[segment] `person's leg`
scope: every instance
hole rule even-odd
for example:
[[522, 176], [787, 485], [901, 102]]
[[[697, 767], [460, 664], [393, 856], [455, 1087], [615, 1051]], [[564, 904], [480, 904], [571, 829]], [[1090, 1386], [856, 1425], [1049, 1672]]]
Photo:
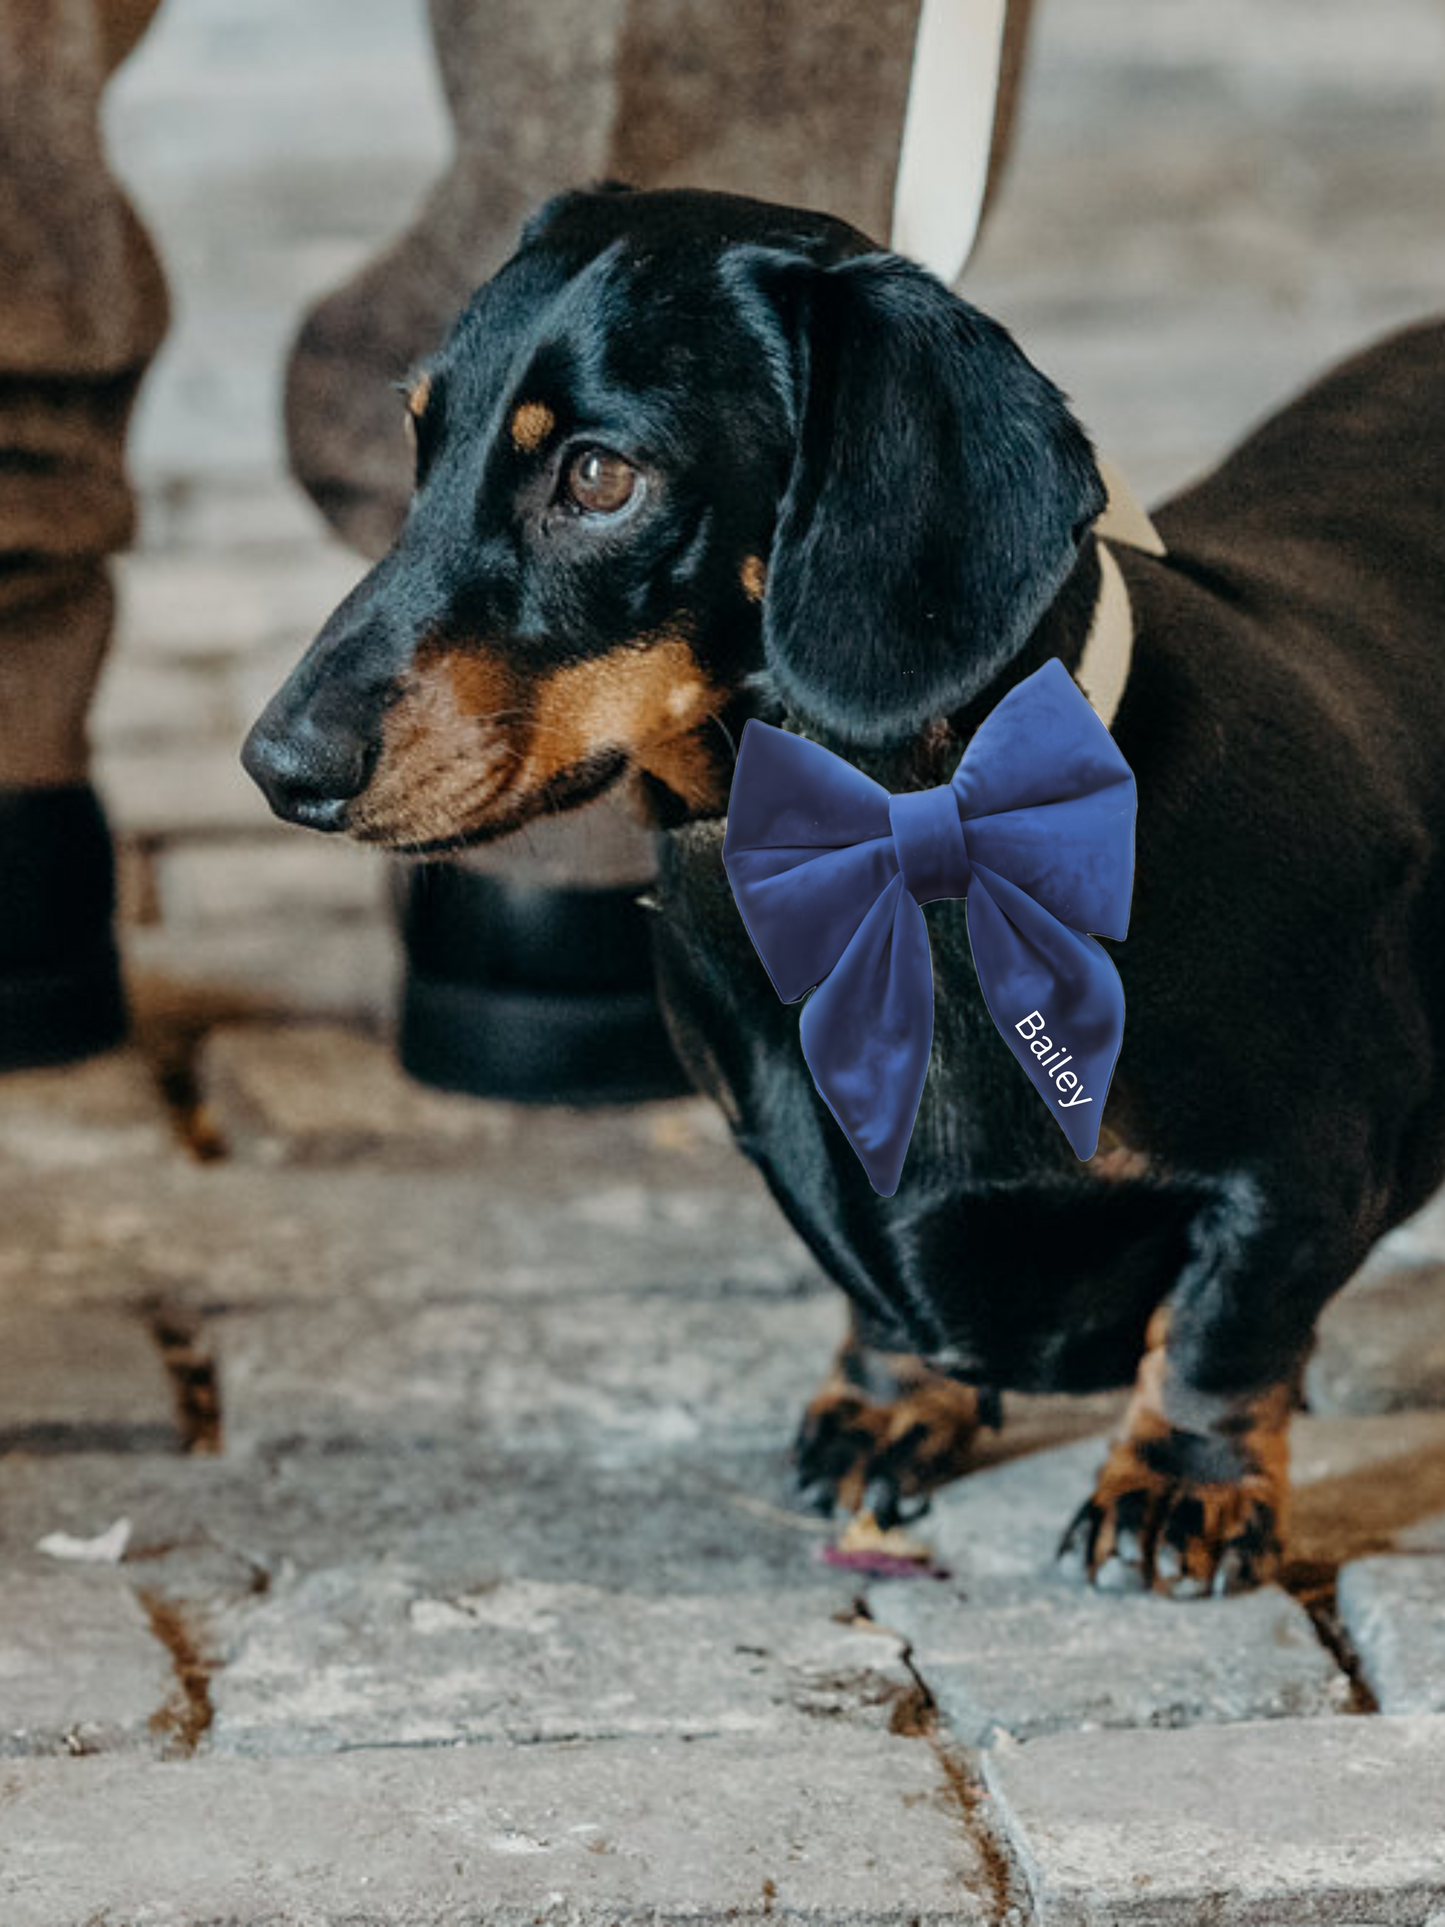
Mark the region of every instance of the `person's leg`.
[[124, 470], [124, 435], [138, 381], [165, 328], [165, 297], [158, 266], [142, 231], [105, 168], [97, 124], [103, 81], [143, 30], [156, 0], [13, 0], [0, 15], [0, 488], [0, 1069], [77, 1057], [115, 1042], [125, 1022], [111, 931], [112, 871], [109, 835], [89, 783], [86, 717], [111, 629], [113, 605], [106, 560], [131, 534], [134, 509]]

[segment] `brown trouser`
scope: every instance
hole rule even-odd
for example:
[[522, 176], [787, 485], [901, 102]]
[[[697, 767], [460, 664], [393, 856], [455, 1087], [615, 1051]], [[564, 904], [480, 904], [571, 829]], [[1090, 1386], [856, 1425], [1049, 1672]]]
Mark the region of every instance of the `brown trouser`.
[[[523, 214], [558, 187], [611, 175], [648, 186], [689, 182], [829, 208], [884, 239], [919, 0], [431, 0], [432, 25], [457, 137], [455, 161], [411, 231], [307, 319], [289, 375], [288, 416], [295, 471], [340, 529], [366, 552], [384, 549], [403, 512], [409, 479], [390, 380], [434, 344], [472, 286], [504, 258]], [[158, 0], [0, 0], [0, 786], [74, 783], [86, 777], [85, 719], [113, 619], [106, 560], [132, 533], [133, 505], [124, 470], [124, 436], [138, 382], [165, 329], [165, 291], [152, 247], [106, 168], [96, 122], [103, 82], [141, 34]], [[1010, 39], [1021, 46], [1028, 0], [1010, 8]], [[1013, 88], [1007, 84], [998, 122], [1008, 128]]]
[[105, 558], [130, 538], [134, 510], [123, 464], [126, 427], [138, 382], [164, 331], [167, 305], [160, 273], [147, 239], [105, 167], [96, 118], [104, 80], [142, 32], [157, 0], [0, 0], [0, 786], [82, 782], [88, 765], [84, 723], [112, 623], [112, 599]]

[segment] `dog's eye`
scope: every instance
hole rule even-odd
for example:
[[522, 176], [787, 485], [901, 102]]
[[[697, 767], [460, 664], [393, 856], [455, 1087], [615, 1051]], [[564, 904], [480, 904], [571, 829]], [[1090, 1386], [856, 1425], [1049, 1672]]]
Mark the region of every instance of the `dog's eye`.
[[638, 474], [631, 464], [611, 451], [598, 447], [587, 447], [573, 457], [566, 471], [564, 486], [567, 496], [574, 505], [590, 513], [615, 514], [631, 500], [638, 482]]

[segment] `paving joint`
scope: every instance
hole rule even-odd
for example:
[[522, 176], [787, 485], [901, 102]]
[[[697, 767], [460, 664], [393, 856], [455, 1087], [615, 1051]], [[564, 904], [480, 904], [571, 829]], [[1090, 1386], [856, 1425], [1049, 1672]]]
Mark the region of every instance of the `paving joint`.
[[1338, 1609], [1339, 1565], [1300, 1565], [1286, 1567], [1280, 1582], [1306, 1613], [1317, 1639], [1335, 1663], [1348, 1684], [1348, 1697], [1340, 1710], [1344, 1716], [1379, 1714], [1381, 1707], [1366, 1678], [1361, 1659], [1348, 1633]]
[[178, 1759], [191, 1758], [215, 1720], [209, 1685], [218, 1662], [213, 1655], [205, 1651], [201, 1636], [187, 1621], [185, 1604], [141, 1588], [135, 1595], [146, 1614], [153, 1634], [168, 1652], [175, 1677], [175, 1689], [170, 1699], [153, 1714], [149, 1725], [163, 1746], [163, 1757]]
[[901, 1695], [889, 1731], [900, 1736], [918, 1738], [930, 1747], [968, 1835], [977, 1850], [985, 1877], [991, 1916], [999, 1927], [1029, 1927], [1039, 1919], [1025, 1871], [992, 1816], [992, 1797], [970, 1771], [962, 1751], [950, 1739], [936, 1699], [916, 1661], [912, 1641], [875, 1615], [868, 1601], [860, 1596], [854, 1603], [856, 1615], [899, 1641], [901, 1662], [916, 1684], [914, 1694]]
[[203, 1314], [169, 1299], [155, 1299], [143, 1306], [143, 1314], [174, 1390], [176, 1419], [185, 1453], [218, 1455], [223, 1448], [222, 1407], [218, 1365], [210, 1349]]
[[142, 1018], [136, 1025], [137, 1043], [160, 1098], [177, 1147], [197, 1163], [216, 1162], [228, 1156], [228, 1149], [213, 1119], [202, 1088], [199, 1065], [206, 1038], [215, 1022], [233, 1020], [216, 1013], [209, 1020], [189, 1014], [170, 1015], [164, 1020]]

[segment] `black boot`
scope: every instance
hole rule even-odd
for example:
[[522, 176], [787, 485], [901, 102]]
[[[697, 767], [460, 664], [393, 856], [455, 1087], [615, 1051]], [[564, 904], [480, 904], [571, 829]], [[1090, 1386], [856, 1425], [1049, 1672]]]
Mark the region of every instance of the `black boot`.
[[126, 1013], [114, 933], [114, 866], [110, 834], [97, 796], [87, 785], [58, 788], [0, 788], [0, 1071], [56, 1064], [91, 1055], [116, 1045], [126, 1032]]
[[633, 1102], [678, 1095], [691, 1089], [667, 1037], [656, 997], [647, 911], [637, 902], [639, 888], [563, 888], [527, 884], [442, 863], [399, 870], [396, 894], [407, 959], [399, 1053], [411, 1075], [443, 1088], [514, 1101], [582, 1104]]

